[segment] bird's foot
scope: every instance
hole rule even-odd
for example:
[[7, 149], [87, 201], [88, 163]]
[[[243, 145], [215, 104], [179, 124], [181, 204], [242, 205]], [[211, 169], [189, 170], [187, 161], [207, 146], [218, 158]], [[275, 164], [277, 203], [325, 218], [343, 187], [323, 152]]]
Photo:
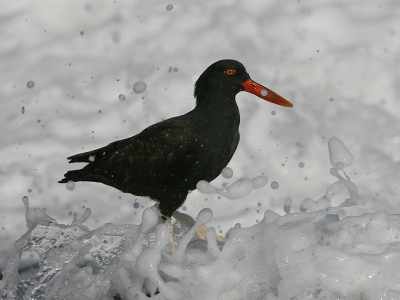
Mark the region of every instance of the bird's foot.
[[[206, 233], [208, 229], [205, 225], [201, 225], [196, 232], [195, 235], [196, 238], [204, 240], [206, 239]], [[217, 234], [216, 235], [216, 240], [220, 242], [226, 243], [227, 242], [227, 238], [224, 237]]]
[[[179, 222], [183, 225], [189, 228], [193, 227], [195, 223], [194, 219], [188, 215], [176, 211], [173, 213], [173, 217]], [[197, 231], [196, 230], [195, 236], [196, 238], [205, 240], [206, 238], [206, 233], [208, 228], [204, 225], [201, 225]], [[226, 243], [227, 240], [228, 239], [217, 234], [216, 236], [216, 240], [221, 242]]]

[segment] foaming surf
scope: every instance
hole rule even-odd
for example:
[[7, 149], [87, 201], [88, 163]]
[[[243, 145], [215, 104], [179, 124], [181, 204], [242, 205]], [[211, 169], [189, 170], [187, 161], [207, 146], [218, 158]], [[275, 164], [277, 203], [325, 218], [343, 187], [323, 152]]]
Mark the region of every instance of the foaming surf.
[[[229, 299], [254, 299], [258, 300], [293, 299], [400, 299], [400, 276], [398, 264], [400, 260], [400, 215], [379, 212], [353, 216], [345, 216], [347, 207], [367, 204], [367, 199], [359, 195], [357, 188], [345, 171], [352, 163], [353, 157], [342, 141], [333, 137], [329, 142], [329, 153], [332, 165], [330, 172], [337, 180], [326, 189], [325, 194], [317, 200], [305, 199], [302, 203], [300, 212], [290, 213], [293, 201], [289, 197], [284, 200], [284, 216], [267, 209], [259, 223], [246, 229], [237, 224], [229, 230], [227, 243], [217, 242], [215, 228], [207, 228], [204, 241], [194, 238], [196, 230], [213, 219], [213, 212], [207, 208], [200, 211], [193, 226], [181, 220], [173, 224], [173, 232], [177, 247], [175, 253], [170, 254], [170, 229], [161, 222], [156, 207], [144, 209], [140, 225], [122, 225], [106, 224], [92, 231], [83, 225], [90, 216], [90, 209], [86, 209], [81, 217], [74, 215], [70, 225], [58, 224], [56, 220], [38, 208], [30, 208], [28, 196], [23, 197], [28, 231], [16, 241], [0, 284], [1, 299], [140, 299]], [[266, 184], [268, 178], [241, 179], [229, 186], [221, 189], [202, 183], [200, 190], [209, 193], [218, 193], [233, 199], [237, 199]], [[344, 190], [348, 190], [349, 197], [335, 207], [331, 206], [332, 198]], [[232, 177], [233, 171], [228, 169], [223, 171], [224, 176]]]

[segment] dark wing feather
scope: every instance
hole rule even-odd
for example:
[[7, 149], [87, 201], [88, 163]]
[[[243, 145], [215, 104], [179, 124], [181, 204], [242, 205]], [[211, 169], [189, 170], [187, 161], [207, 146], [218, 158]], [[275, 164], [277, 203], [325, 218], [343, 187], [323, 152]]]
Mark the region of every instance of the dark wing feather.
[[68, 157], [69, 163], [77, 163], [79, 162], [90, 163], [90, 158], [92, 156], [96, 162], [96, 160], [100, 160], [105, 157], [106, 157], [107, 154], [114, 152], [118, 149], [122, 149], [123, 148], [127, 145], [132, 142], [132, 138], [129, 138], [117, 141], [116, 141], [104, 147], [94, 150], [78, 154]]
[[[137, 135], [127, 139], [114, 142], [102, 148], [69, 157], [70, 163], [83, 162], [89, 163], [81, 170], [68, 171], [60, 182], [75, 181], [90, 181], [101, 182], [132, 194], [149, 196], [155, 200], [161, 192], [168, 193], [166, 189], [175, 190], [185, 190], [194, 189], [196, 184], [190, 183], [190, 189], [187, 182], [183, 184], [195, 167], [197, 159], [196, 153], [197, 142], [193, 135], [193, 129], [189, 120], [183, 117], [176, 117], [150, 126]], [[94, 159], [93, 163], [88, 159], [91, 155]]]

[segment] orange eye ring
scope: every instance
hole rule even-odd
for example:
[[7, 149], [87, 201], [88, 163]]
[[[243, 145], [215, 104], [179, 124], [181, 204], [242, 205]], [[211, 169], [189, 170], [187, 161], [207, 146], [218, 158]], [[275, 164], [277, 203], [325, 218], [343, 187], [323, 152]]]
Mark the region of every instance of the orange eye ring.
[[225, 70], [224, 73], [229, 76], [233, 76], [236, 75], [236, 70], [232, 68], [229, 68]]

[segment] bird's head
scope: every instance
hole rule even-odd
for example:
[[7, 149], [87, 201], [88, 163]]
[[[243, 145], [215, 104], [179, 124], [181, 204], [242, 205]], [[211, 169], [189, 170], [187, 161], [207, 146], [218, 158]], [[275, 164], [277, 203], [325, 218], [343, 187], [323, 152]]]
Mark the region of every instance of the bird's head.
[[209, 66], [200, 76], [195, 85], [194, 95], [198, 102], [202, 94], [207, 94], [210, 92], [214, 94], [219, 93], [227, 97], [233, 97], [242, 90], [253, 94], [263, 99], [276, 104], [292, 108], [293, 104], [267, 88], [253, 81], [250, 77], [242, 63], [235, 60], [226, 59], [218, 61]]

